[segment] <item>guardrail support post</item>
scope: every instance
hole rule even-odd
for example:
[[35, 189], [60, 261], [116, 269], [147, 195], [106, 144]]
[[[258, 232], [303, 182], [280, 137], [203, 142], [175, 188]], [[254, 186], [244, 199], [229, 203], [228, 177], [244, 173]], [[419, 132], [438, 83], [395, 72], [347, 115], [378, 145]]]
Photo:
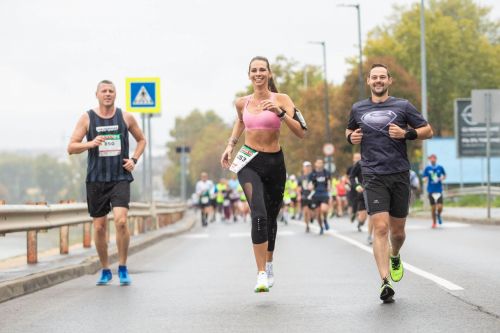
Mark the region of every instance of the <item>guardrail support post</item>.
[[27, 263], [30, 264], [35, 264], [38, 262], [37, 251], [37, 235], [38, 231], [36, 230], [29, 230], [31, 231], [27, 231]]
[[90, 248], [91, 246], [91, 223], [84, 223], [83, 226], [83, 247], [86, 248]]
[[69, 252], [69, 226], [61, 226], [60, 229], [60, 254], [68, 254]]

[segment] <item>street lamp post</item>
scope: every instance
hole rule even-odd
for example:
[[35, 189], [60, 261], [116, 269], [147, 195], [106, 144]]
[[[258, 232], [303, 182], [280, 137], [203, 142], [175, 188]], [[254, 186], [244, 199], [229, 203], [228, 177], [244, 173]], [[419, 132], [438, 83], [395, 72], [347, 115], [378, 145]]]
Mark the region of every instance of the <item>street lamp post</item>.
[[[422, 114], [425, 119], [428, 120], [427, 103], [427, 80], [426, 57], [426, 53], [425, 30], [425, 13], [424, 0], [421, 0], [420, 17], [420, 22], [421, 30], [420, 32], [421, 36], [420, 40], [421, 52], [421, 94]], [[426, 140], [423, 140], [422, 145], [422, 167], [425, 167], [427, 155], [427, 147]]]
[[363, 75], [362, 70], [363, 72], [362, 50], [361, 27], [360, 4], [339, 4], [338, 7], [349, 7], [356, 8], [357, 12], [358, 34], [358, 41], [359, 57], [358, 64], [359, 62], [358, 73], [359, 95], [360, 100], [364, 98], [364, 84]]
[[[325, 143], [331, 143], [332, 141], [330, 128], [329, 113], [329, 103], [328, 84], [327, 75], [326, 52], [326, 41], [313, 41], [309, 44], [317, 44], [322, 46], [323, 56], [324, 81], [324, 108], [326, 121], [325, 122]], [[331, 158], [329, 155], [327, 158], [328, 165], [327, 168], [331, 173]]]

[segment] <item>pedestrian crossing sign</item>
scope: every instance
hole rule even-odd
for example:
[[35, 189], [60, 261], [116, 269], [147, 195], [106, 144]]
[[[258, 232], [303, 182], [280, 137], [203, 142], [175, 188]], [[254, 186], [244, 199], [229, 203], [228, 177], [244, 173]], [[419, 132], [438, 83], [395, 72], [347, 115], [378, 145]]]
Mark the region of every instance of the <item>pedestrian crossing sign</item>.
[[160, 114], [160, 78], [126, 78], [126, 107], [127, 111], [132, 112], [155, 114]]

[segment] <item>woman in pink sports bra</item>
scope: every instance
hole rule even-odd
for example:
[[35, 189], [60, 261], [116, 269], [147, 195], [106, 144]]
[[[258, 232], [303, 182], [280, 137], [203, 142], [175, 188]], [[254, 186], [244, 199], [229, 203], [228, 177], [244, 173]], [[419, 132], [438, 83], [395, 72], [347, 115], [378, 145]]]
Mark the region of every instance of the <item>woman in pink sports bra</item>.
[[254, 57], [250, 62], [248, 74], [253, 87], [253, 94], [237, 99], [235, 103], [238, 117], [233, 128], [231, 137], [221, 158], [221, 164], [223, 168], [230, 168], [234, 146], [245, 129], [245, 146], [259, 153], [238, 172], [238, 178], [250, 206], [252, 225], [251, 231], [254, 253], [258, 271], [257, 284], [254, 289], [255, 292], [267, 292], [274, 283], [274, 276], [272, 262], [277, 230], [277, 216], [282, 205], [286, 174], [284, 158], [279, 142], [280, 128], [283, 122], [298, 138], [303, 138], [306, 130], [305, 122], [300, 122], [296, 116], [295, 105], [287, 94], [279, 94], [273, 80], [269, 62], [265, 57]]

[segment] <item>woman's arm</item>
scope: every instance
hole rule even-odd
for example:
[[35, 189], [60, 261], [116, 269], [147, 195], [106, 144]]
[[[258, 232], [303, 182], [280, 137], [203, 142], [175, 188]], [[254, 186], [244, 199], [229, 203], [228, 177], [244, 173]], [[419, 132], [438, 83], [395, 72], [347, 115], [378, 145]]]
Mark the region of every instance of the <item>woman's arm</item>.
[[238, 116], [233, 127], [231, 136], [228, 141], [226, 148], [221, 157], [221, 166], [226, 169], [230, 167], [231, 163], [230, 162], [232, 155], [233, 150], [245, 128], [243, 121], [242, 112], [243, 106], [245, 102], [245, 98], [237, 98], [239, 99], [235, 102]]

